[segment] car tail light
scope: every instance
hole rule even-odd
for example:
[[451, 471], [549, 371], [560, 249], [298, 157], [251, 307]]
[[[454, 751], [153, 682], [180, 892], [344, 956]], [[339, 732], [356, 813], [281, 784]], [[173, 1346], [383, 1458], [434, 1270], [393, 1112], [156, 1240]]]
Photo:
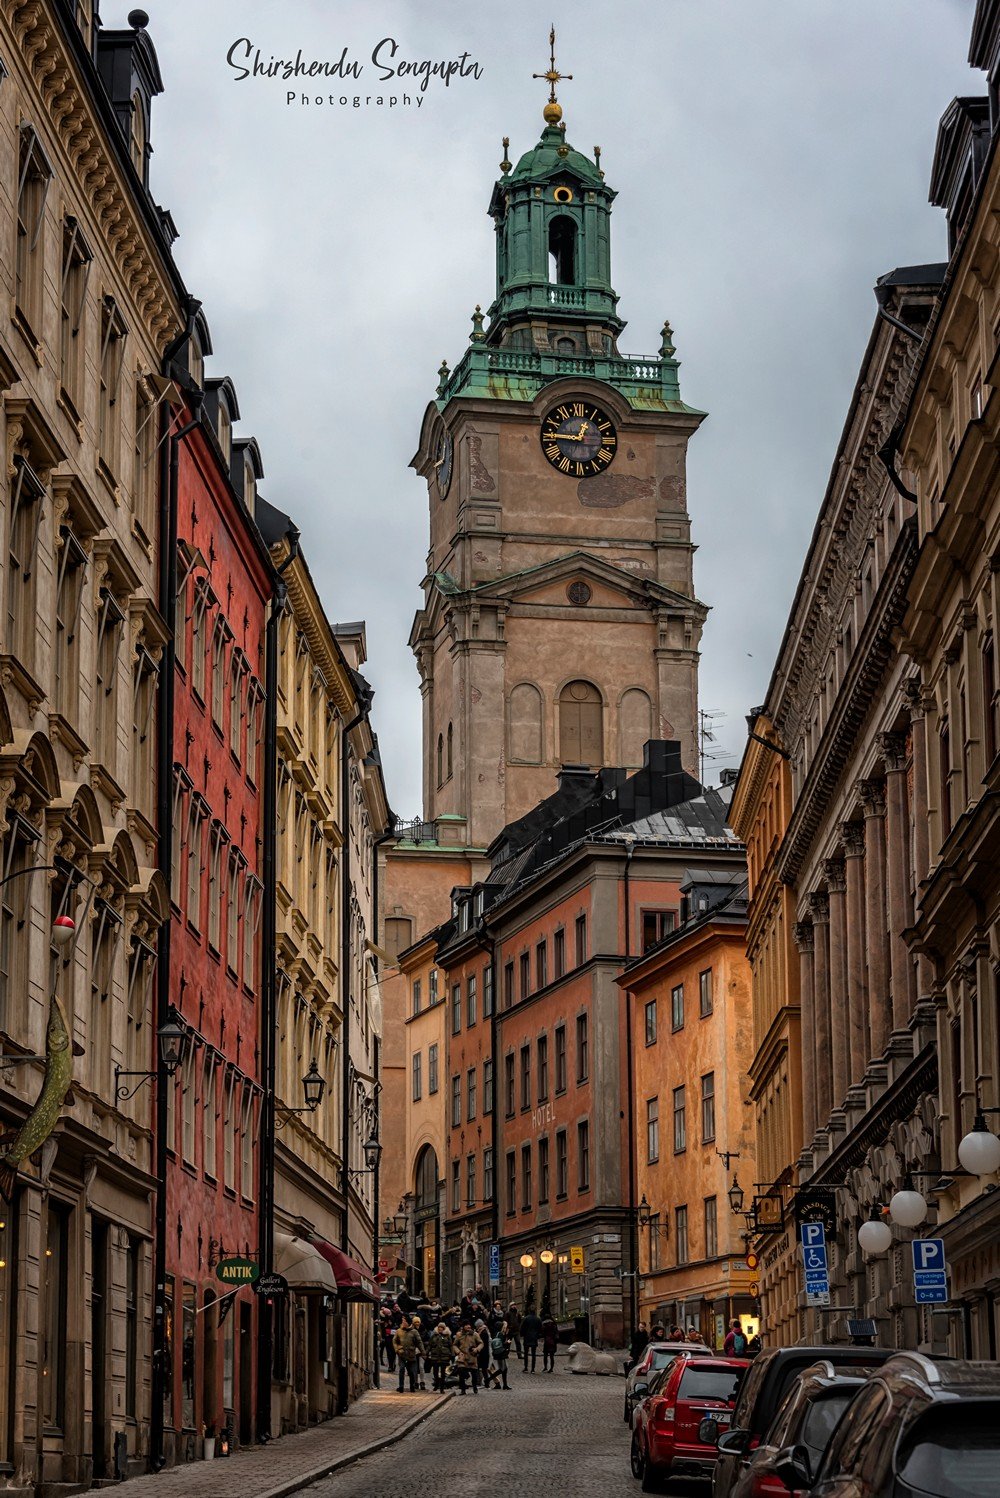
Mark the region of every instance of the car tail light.
[[655, 1426], [662, 1427], [672, 1425], [675, 1421], [676, 1412], [675, 1406], [665, 1401], [659, 1401], [654, 1407], [652, 1414], [652, 1422]]
[[782, 1480], [774, 1474], [753, 1474], [749, 1498], [789, 1498], [789, 1490]]

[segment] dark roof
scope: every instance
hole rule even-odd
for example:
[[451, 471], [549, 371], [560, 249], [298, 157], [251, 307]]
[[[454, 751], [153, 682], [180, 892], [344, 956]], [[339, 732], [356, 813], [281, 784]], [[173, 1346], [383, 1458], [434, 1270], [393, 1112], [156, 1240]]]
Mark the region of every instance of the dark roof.
[[297, 532], [297, 527], [288, 515], [258, 495], [255, 504], [255, 516], [258, 527], [265, 542], [269, 547], [286, 538], [290, 533]]
[[942, 284], [947, 270], [947, 262], [899, 267], [879, 277], [876, 286], [923, 286], [934, 287]]

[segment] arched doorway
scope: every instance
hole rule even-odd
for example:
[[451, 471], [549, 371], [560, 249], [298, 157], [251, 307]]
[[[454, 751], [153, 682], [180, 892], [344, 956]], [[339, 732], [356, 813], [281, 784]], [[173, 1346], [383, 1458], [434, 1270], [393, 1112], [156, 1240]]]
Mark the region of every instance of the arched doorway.
[[584, 765], [597, 768], [604, 764], [603, 733], [603, 702], [600, 692], [592, 683], [582, 680], [573, 680], [564, 687], [559, 698], [559, 758], [563, 765]]
[[477, 1281], [477, 1263], [475, 1246], [471, 1243], [467, 1243], [463, 1254], [462, 1271], [462, 1295], [470, 1294], [475, 1290]]
[[422, 1290], [429, 1298], [439, 1294], [439, 1171], [436, 1153], [430, 1145], [425, 1145], [419, 1154], [414, 1173], [414, 1265], [415, 1276], [414, 1290]]

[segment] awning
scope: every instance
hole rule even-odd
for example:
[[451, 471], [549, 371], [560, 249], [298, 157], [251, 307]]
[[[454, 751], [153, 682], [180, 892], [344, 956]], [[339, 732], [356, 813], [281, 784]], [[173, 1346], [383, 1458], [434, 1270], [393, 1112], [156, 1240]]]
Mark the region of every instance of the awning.
[[378, 1304], [379, 1298], [372, 1273], [341, 1250], [326, 1242], [316, 1239], [312, 1245], [332, 1269], [336, 1279], [337, 1287], [342, 1298], [349, 1301], [369, 1301]]
[[337, 1294], [338, 1284], [330, 1264], [314, 1245], [299, 1237], [275, 1230], [274, 1240], [273, 1269], [285, 1277], [292, 1291]]

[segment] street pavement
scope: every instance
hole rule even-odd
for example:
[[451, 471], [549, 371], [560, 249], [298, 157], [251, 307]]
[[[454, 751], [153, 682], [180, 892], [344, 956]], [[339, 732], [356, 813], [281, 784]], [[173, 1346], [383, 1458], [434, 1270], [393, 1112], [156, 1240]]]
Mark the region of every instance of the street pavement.
[[[338, 1471], [335, 1476], [302, 1490], [308, 1498], [439, 1498], [452, 1494], [465, 1498], [536, 1498], [539, 1493], [566, 1491], [578, 1498], [636, 1498], [639, 1488], [628, 1467], [629, 1431], [622, 1418], [623, 1378], [570, 1375], [564, 1356], [559, 1356], [555, 1374], [524, 1374], [513, 1360], [510, 1365], [511, 1392], [481, 1390], [478, 1395], [455, 1396], [397, 1445]], [[392, 1395], [403, 1405], [411, 1396]]]

